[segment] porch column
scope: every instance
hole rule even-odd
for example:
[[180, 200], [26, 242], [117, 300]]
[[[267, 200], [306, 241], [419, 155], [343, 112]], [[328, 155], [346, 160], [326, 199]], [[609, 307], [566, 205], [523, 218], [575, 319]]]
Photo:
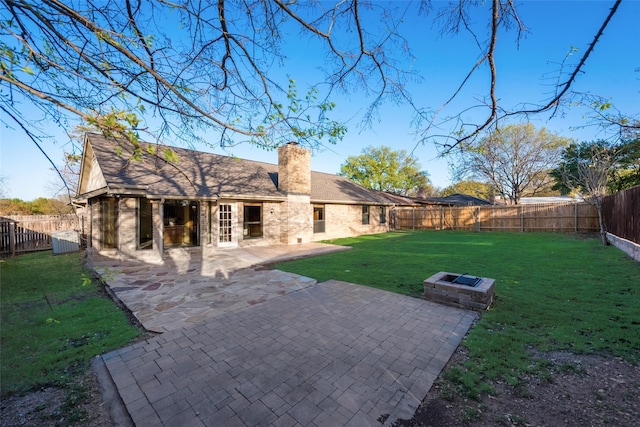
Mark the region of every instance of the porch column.
[[161, 200], [152, 200], [152, 210], [153, 232], [153, 246], [155, 253], [159, 260], [162, 260], [164, 247], [163, 228], [163, 204]]

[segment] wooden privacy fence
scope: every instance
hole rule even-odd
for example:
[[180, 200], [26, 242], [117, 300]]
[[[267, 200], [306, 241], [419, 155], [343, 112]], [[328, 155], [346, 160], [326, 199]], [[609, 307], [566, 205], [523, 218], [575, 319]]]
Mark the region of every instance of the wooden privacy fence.
[[21, 253], [52, 249], [51, 234], [57, 231], [70, 230], [75, 230], [79, 232], [82, 237], [84, 234], [84, 223], [83, 218], [72, 214], [67, 215], [33, 215], [0, 217], [0, 255], [5, 256], [9, 255], [13, 256], [17, 253]]
[[602, 204], [603, 217], [606, 231], [624, 239], [640, 244], [640, 186], [636, 186], [609, 196], [605, 197]]
[[463, 206], [459, 207], [433, 206], [413, 208], [398, 208], [393, 211], [395, 228], [400, 230], [417, 229], [440, 230], [449, 229], [454, 230], [493, 231], [542, 231], [565, 232], [590, 232], [599, 230], [597, 211], [594, 206], [586, 203], [549, 203], [506, 206], [497, 205], [483, 206]]

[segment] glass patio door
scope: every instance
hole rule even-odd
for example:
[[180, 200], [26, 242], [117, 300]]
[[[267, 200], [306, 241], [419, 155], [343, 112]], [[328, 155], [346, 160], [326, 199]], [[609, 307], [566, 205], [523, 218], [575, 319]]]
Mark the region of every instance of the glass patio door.
[[219, 221], [219, 246], [230, 246], [233, 241], [233, 235], [232, 206], [229, 204], [221, 204], [218, 209]]
[[237, 204], [233, 203], [221, 203], [217, 205], [218, 230], [217, 247], [237, 247], [239, 238], [241, 237], [241, 231], [238, 230], [238, 219]]

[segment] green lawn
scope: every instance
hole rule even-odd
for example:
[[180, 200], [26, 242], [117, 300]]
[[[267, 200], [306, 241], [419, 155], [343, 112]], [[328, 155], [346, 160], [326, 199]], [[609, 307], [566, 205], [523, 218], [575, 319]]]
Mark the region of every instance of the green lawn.
[[54, 256], [48, 251], [19, 256], [0, 262], [0, 311], [1, 323], [0, 334], [1, 394], [26, 391], [46, 385], [66, 386], [85, 370], [94, 356], [125, 345], [139, 336], [139, 330], [130, 324], [126, 315], [108, 298], [101, 294], [99, 284], [91, 280], [89, 272], [84, 269], [81, 263], [81, 255], [77, 253]]
[[600, 353], [616, 355], [635, 363], [640, 362], [640, 265], [615, 247], [604, 247], [597, 238], [549, 233], [523, 233], [423, 232], [385, 233], [329, 242], [353, 247], [349, 251], [277, 264], [276, 268], [312, 277], [320, 281], [331, 279], [342, 280], [414, 296], [421, 296], [423, 280], [440, 270], [496, 278], [496, 301], [471, 330], [463, 344], [469, 351], [470, 358], [468, 364], [450, 371], [451, 379], [465, 385], [471, 396], [483, 391], [483, 381], [500, 379], [516, 385], [524, 374], [534, 372], [544, 373], [543, 361], [532, 359], [530, 350], [565, 350], [577, 353]]

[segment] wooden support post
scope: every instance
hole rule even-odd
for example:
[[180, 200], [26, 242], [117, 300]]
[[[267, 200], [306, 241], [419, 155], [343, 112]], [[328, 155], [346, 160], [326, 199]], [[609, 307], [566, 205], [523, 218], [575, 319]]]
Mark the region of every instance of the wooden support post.
[[415, 208], [412, 208], [412, 230], [415, 230]]
[[16, 223], [14, 222], [10, 222], [9, 225], [9, 247], [11, 254], [12, 258], [13, 257], [15, 256], [16, 248]]
[[495, 205], [491, 207], [490, 225], [490, 231], [494, 231], [494, 219]]

